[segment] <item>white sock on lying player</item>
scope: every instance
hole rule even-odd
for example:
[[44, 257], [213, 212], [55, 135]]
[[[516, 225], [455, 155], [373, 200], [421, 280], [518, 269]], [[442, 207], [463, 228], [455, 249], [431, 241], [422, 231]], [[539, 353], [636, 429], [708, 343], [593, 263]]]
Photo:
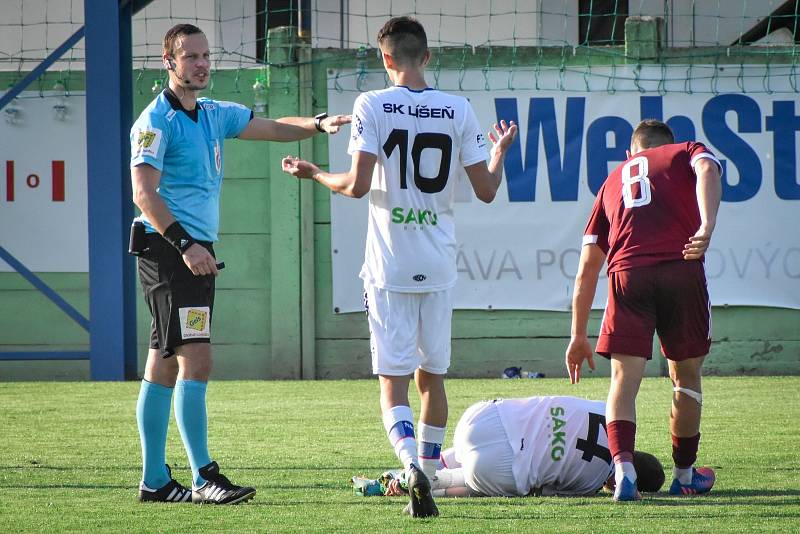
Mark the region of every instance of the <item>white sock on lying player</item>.
[[434, 497], [466, 497], [470, 495], [470, 490], [466, 484], [464, 471], [460, 468], [454, 469], [441, 469], [436, 471], [436, 475], [432, 482], [432, 489]]

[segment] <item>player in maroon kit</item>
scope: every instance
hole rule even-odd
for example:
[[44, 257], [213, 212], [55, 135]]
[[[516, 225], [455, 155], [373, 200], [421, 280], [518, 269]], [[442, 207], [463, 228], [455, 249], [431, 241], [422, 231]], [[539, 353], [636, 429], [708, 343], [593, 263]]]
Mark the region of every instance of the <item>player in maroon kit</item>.
[[584, 360], [592, 370], [595, 366], [587, 336], [587, 321], [603, 260], [608, 262], [609, 295], [596, 348], [597, 353], [611, 360], [612, 375], [606, 413], [609, 448], [614, 459], [616, 487], [614, 501], [640, 500], [632, 459], [636, 427], [635, 401], [647, 361], [652, 357], [653, 331], [658, 333], [674, 387], [670, 422], [675, 466], [670, 494], [690, 495], [709, 492], [716, 478], [711, 468], [694, 468], [700, 437], [701, 395], [701, 365], [710, 348], [711, 332], [710, 306], [703, 261], [715, 224], [721, 196], [721, 164], [701, 142], [675, 143], [671, 129], [662, 122], [647, 119], [636, 126], [627, 159], [608, 176], [597, 196], [584, 236], [573, 301], [571, 340], [566, 352], [566, 363], [571, 382], [578, 382]]

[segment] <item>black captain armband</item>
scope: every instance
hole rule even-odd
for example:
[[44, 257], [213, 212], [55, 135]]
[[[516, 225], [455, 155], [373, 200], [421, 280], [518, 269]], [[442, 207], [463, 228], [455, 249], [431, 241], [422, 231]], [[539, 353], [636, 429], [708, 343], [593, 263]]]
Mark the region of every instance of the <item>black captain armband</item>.
[[174, 221], [164, 232], [163, 237], [175, 248], [182, 254], [196, 242], [186, 231], [180, 224], [178, 221]]

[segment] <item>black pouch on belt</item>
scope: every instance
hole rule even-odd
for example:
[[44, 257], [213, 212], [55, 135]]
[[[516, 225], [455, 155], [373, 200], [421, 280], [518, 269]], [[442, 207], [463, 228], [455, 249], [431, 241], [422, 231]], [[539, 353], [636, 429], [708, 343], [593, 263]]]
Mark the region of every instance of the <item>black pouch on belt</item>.
[[135, 218], [131, 226], [129, 245], [129, 253], [137, 256], [148, 249], [146, 242], [145, 233], [145, 227], [143, 222]]

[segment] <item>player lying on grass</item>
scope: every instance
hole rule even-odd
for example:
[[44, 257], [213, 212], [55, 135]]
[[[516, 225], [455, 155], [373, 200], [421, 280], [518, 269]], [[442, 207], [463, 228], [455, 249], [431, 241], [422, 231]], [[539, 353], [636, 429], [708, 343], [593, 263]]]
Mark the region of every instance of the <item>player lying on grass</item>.
[[[552, 397], [538, 396], [518, 399], [501, 399], [476, 403], [467, 409], [457, 424], [452, 448], [443, 451], [432, 485], [434, 496], [575, 496], [592, 495], [605, 486], [613, 490], [613, 468], [605, 426], [605, 403], [566, 396]], [[376, 480], [353, 476], [352, 482], [357, 493], [365, 495], [406, 495], [403, 471], [389, 471]], [[665, 478], [662, 464], [652, 455], [638, 451], [634, 454], [640, 491], [654, 492], [660, 490]]]

